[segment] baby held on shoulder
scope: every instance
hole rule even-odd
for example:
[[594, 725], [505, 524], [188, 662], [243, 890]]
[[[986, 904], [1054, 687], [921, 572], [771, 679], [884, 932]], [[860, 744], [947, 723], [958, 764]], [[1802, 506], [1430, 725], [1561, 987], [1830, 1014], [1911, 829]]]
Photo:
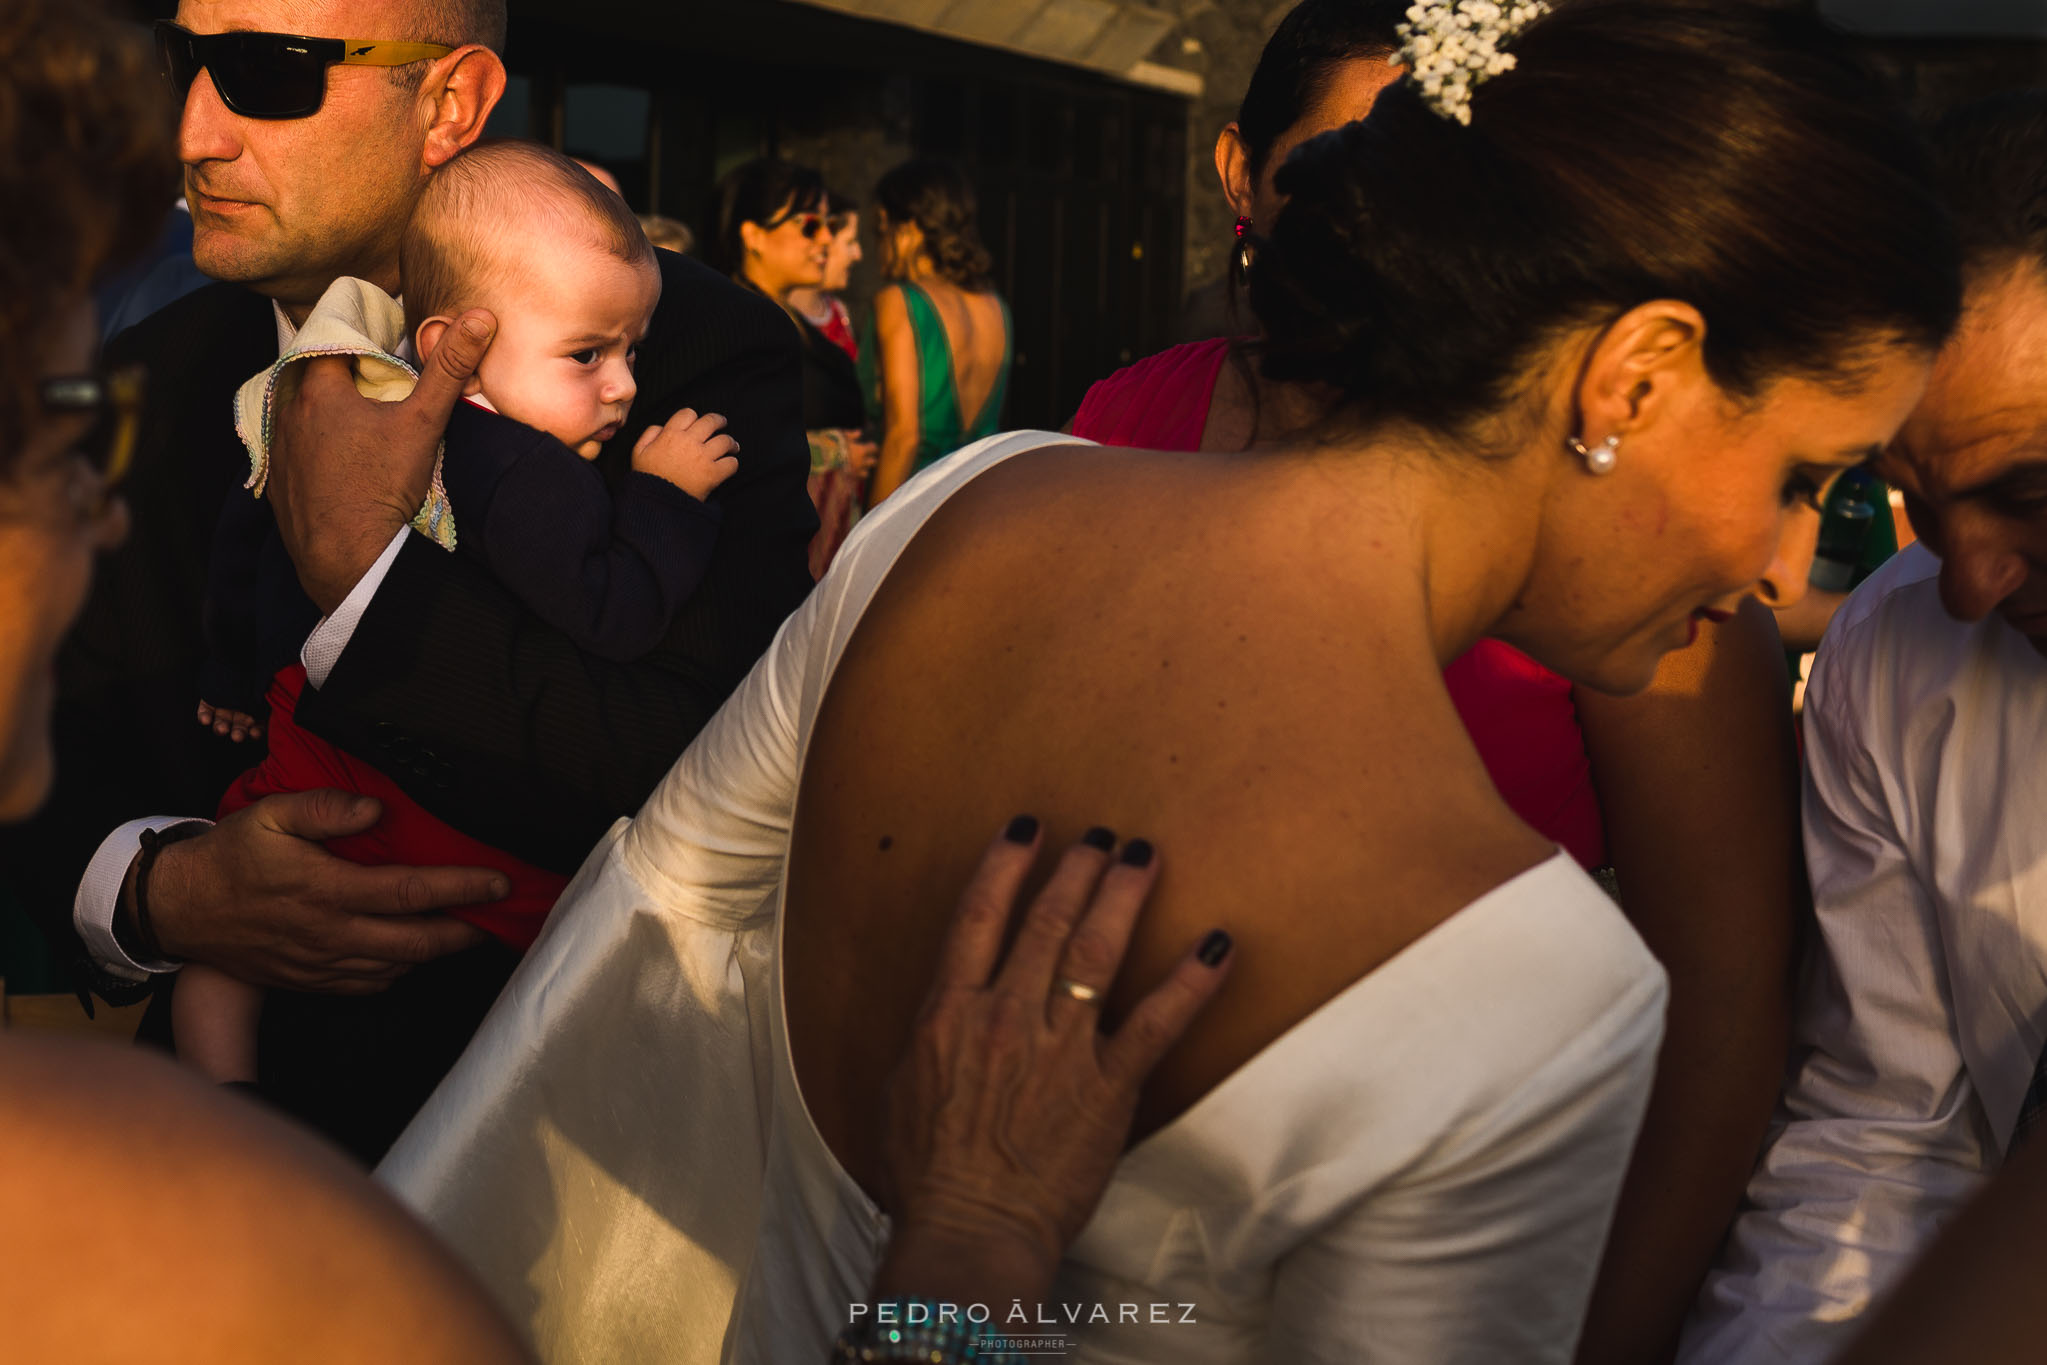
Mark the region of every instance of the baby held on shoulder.
[[[416, 375], [408, 351], [424, 364], [462, 311], [486, 307], [498, 317], [497, 334], [448, 426], [448, 446], [413, 528], [452, 552], [477, 557], [522, 605], [598, 657], [625, 662], [653, 651], [707, 568], [723, 511], [707, 497], [737, 470], [737, 447], [719, 415], [682, 408], [634, 442], [629, 471], [609, 485], [592, 462], [622, 428], [635, 399], [634, 350], [649, 328], [663, 283], [656, 256], [624, 203], [559, 154], [527, 143], [472, 147], [439, 170], [425, 188], [401, 247], [402, 305], [371, 285], [344, 277], [329, 288], [274, 368], [252, 379], [237, 398], [237, 426], [252, 456], [248, 491], [231, 496], [215, 539], [207, 602], [209, 660], [198, 720], [231, 739], [263, 737], [261, 707], [249, 699], [268, 685], [268, 754], [223, 799], [222, 815], [269, 793], [331, 786], [379, 799], [384, 816], [371, 832], [329, 846], [359, 863], [490, 866], [505, 870], [512, 893], [497, 904], [452, 911], [520, 950], [529, 945], [566, 880], [439, 822], [379, 770], [300, 728], [293, 719], [307, 672], [296, 663], [307, 625], [294, 583], [280, 588], [274, 529], [260, 498], [267, 478], [270, 411], [291, 393], [296, 357], [353, 355], [359, 391], [392, 402], [410, 393]], [[218, 1081], [254, 1081], [261, 992], [217, 972], [188, 966], [175, 989], [173, 1020], [179, 1053]]]
[[[632, 358], [660, 297], [661, 279], [651, 249], [621, 202], [615, 214], [599, 213], [606, 190], [564, 158], [529, 143], [497, 143], [471, 148], [439, 171], [415, 211], [402, 249], [403, 307], [371, 286], [344, 278], [331, 287], [300, 337], [334, 315], [345, 293], [369, 296], [361, 308], [402, 318], [403, 336], [387, 348], [424, 364], [456, 317], [468, 308], [489, 308], [499, 319], [495, 340], [465, 391], [467, 401], [546, 433], [590, 461], [622, 425], [636, 395]], [[723, 417], [683, 408], [641, 434], [631, 455], [631, 469], [659, 478], [701, 501], [736, 470], [737, 443], [722, 433]], [[395, 401], [411, 391], [411, 367], [377, 367], [377, 347], [354, 317], [339, 345], [326, 336], [305, 350], [360, 352], [358, 385], [370, 395]], [[260, 721], [218, 697], [200, 700], [199, 721], [236, 740], [261, 737]], [[264, 424], [260, 408], [241, 423], [245, 439]], [[267, 455], [252, 453], [257, 489]], [[281, 360], [271, 387], [284, 379]]]
[[[464, 309], [489, 307], [499, 318], [495, 339], [465, 391], [470, 400], [553, 436], [588, 461], [621, 429], [635, 395], [634, 356], [660, 298], [661, 278], [652, 248], [624, 203], [565, 160], [531, 144], [487, 144], [463, 154], [437, 174], [417, 209], [401, 253], [406, 325], [423, 363]], [[718, 433], [725, 419], [684, 409], [636, 441], [631, 464], [701, 499], [733, 473], [736, 442]]]

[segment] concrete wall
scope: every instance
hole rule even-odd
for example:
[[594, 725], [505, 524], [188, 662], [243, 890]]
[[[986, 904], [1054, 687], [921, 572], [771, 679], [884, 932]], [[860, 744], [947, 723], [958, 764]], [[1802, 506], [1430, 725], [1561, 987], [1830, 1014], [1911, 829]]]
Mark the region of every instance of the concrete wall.
[[833, 190], [852, 197], [861, 204], [862, 240], [868, 254], [854, 269], [846, 296], [858, 312], [881, 285], [872, 210], [874, 188], [882, 175], [914, 154], [912, 139], [912, 95], [909, 78], [874, 71], [846, 81], [837, 98], [788, 106], [777, 140], [777, 152], [793, 161], [816, 168]]
[[1213, 167], [1213, 147], [1219, 130], [1233, 118], [1267, 38], [1291, 7], [1294, 0], [1182, 0], [1180, 36], [1166, 40], [1175, 51], [1168, 54], [1178, 64], [1203, 75], [1204, 95], [1189, 105], [1185, 266], [1184, 281], [1189, 292], [1223, 276], [1234, 244], [1233, 217]]

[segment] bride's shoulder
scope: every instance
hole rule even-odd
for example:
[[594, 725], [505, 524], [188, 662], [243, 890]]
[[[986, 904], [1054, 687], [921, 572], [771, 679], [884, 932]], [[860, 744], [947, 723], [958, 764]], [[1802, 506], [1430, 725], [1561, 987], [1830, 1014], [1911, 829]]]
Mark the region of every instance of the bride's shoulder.
[[983, 438], [926, 467], [859, 520], [833, 562], [819, 592], [873, 591], [901, 560], [944, 556], [951, 573], [964, 553], [1012, 538], [1027, 539], [1044, 531], [1030, 522], [1039, 503], [1033, 492], [1045, 484], [1043, 463], [1063, 450], [1081, 451], [1082, 458], [1099, 453], [1088, 443], [1054, 431], [1015, 431]]

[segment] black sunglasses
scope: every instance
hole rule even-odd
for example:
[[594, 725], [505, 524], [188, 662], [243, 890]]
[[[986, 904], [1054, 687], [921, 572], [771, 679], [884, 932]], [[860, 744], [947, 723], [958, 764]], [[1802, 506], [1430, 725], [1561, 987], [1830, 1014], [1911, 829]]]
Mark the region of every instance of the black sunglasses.
[[311, 37], [239, 30], [200, 36], [170, 21], [159, 20], [153, 27], [162, 71], [181, 101], [185, 98], [202, 67], [208, 71], [225, 107], [239, 116], [254, 119], [280, 120], [307, 117], [318, 111], [324, 99], [327, 67], [337, 64], [394, 67], [445, 56], [455, 49], [434, 43]]
[[820, 235], [833, 235], [835, 230], [827, 217], [817, 213], [800, 213], [786, 216], [770, 226], [777, 228], [783, 225], [792, 223], [797, 225], [802, 236], [806, 239], [814, 239]]
[[100, 476], [103, 489], [111, 489], [127, 474], [133, 457], [146, 388], [146, 371], [137, 365], [102, 374], [43, 377], [38, 383], [38, 396], [44, 413], [54, 416], [89, 415], [93, 420], [90, 428], [73, 447], [86, 460]]
[[805, 239], [815, 238], [821, 231], [836, 230], [831, 223], [827, 214], [817, 208], [798, 209], [792, 205], [784, 208], [768, 219], [759, 223], [763, 230], [772, 231], [791, 223], [796, 224]]

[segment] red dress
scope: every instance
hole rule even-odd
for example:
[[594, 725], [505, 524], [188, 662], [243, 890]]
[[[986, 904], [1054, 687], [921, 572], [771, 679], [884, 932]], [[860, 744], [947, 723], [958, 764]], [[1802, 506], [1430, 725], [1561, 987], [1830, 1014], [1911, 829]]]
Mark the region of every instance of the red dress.
[[295, 724], [295, 704], [308, 680], [304, 668], [296, 663], [277, 674], [267, 695], [271, 710], [267, 723], [268, 756], [234, 782], [219, 806], [222, 817], [266, 795], [330, 787], [379, 799], [384, 810], [378, 824], [363, 834], [326, 841], [326, 847], [336, 855], [362, 865], [450, 866], [485, 867], [504, 872], [512, 890], [506, 900], [447, 911], [523, 951], [530, 946], [569, 879], [530, 865], [447, 826], [416, 803], [391, 779]]
[[[1501, 641], [1484, 639], [1445, 669], [1445, 685], [1499, 792], [1517, 814], [1545, 837], [1564, 847], [1587, 870], [1607, 863], [1604, 826], [1569, 682]], [[1136, 362], [1091, 387], [1074, 417], [1071, 434], [1105, 444], [1163, 450], [1198, 450], [1217, 379], [1231, 344], [1226, 338], [1185, 344]]]
[[[822, 578], [859, 515], [868, 477], [840, 467], [811, 473], [807, 486], [821, 524], [808, 549], [809, 566], [814, 580]], [[829, 318], [817, 331], [857, 362], [859, 349], [845, 304], [835, 296], [825, 295]]]

